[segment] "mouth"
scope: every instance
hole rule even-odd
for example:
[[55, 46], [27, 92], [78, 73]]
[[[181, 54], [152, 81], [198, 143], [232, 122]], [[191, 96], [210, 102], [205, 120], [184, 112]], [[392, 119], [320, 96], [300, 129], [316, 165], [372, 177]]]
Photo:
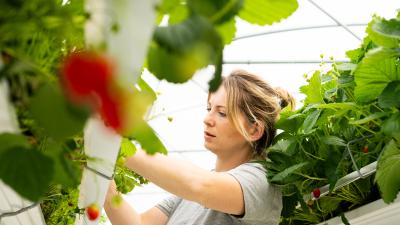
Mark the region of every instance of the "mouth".
[[204, 134], [205, 137], [216, 137], [216, 136], [210, 133], [205, 131]]

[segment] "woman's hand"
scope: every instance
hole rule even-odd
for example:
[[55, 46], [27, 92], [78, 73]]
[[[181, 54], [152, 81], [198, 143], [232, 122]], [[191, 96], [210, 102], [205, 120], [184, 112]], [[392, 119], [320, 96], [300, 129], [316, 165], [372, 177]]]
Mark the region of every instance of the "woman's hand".
[[168, 217], [159, 209], [155, 207], [152, 208], [142, 214], [138, 214], [121, 196], [121, 200], [120, 204], [115, 205], [113, 199], [115, 197], [119, 195], [117, 189], [116, 184], [113, 179], [109, 185], [104, 205], [105, 210], [108, 217], [113, 225], [164, 225], [167, 223]]

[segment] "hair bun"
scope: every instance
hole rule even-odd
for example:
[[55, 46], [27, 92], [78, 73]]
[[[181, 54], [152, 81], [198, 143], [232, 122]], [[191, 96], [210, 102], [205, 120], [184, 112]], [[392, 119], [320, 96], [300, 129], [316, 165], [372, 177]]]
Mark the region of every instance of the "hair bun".
[[295, 107], [295, 100], [291, 94], [285, 90], [279, 87], [276, 87], [275, 90], [276, 94], [279, 99], [279, 104], [281, 108], [282, 109], [289, 105], [290, 105], [291, 109], [294, 109]]

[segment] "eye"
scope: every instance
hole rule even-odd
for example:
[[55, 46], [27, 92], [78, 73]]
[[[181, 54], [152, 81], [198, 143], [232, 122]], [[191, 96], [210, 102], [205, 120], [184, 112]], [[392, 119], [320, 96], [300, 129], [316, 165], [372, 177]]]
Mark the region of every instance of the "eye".
[[205, 109], [209, 112], [212, 110], [210, 109], [212, 108], [208, 107]]
[[226, 117], [226, 113], [222, 112], [218, 112], [218, 114], [222, 117]]

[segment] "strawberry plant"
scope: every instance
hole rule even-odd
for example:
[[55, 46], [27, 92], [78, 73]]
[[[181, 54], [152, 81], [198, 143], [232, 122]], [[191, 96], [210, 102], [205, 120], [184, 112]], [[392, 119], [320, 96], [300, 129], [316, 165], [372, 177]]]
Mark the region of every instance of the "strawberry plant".
[[[284, 203], [281, 224], [315, 224], [340, 214], [344, 223], [349, 224], [343, 215], [343, 211], [359, 206], [380, 197], [387, 203], [392, 203], [400, 189], [400, 180], [396, 174], [400, 166], [399, 161], [395, 159], [400, 156], [400, 116], [399, 111], [400, 65], [399, 36], [400, 17], [388, 20], [375, 16], [366, 29], [367, 33], [360, 48], [346, 52], [351, 63], [334, 63], [329, 71], [318, 70], [308, 77], [308, 84], [299, 89], [306, 95], [303, 107], [293, 112], [283, 111], [276, 127], [283, 131], [274, 140], [274, 144], [268, 150], [268, 158], [265, 164], [268, 170], [267, 174], [269, 181], [282, 187]], [[334, 189], [338, 179], [377, 160], [377, 170], [376, 175], [358, 181], [337, 190]], [[329, 194], [323, 197], [319, 187], [329, 184]], [[312, 193], [315, 203], [304, 201], [304, 196], [308, 196]]]

